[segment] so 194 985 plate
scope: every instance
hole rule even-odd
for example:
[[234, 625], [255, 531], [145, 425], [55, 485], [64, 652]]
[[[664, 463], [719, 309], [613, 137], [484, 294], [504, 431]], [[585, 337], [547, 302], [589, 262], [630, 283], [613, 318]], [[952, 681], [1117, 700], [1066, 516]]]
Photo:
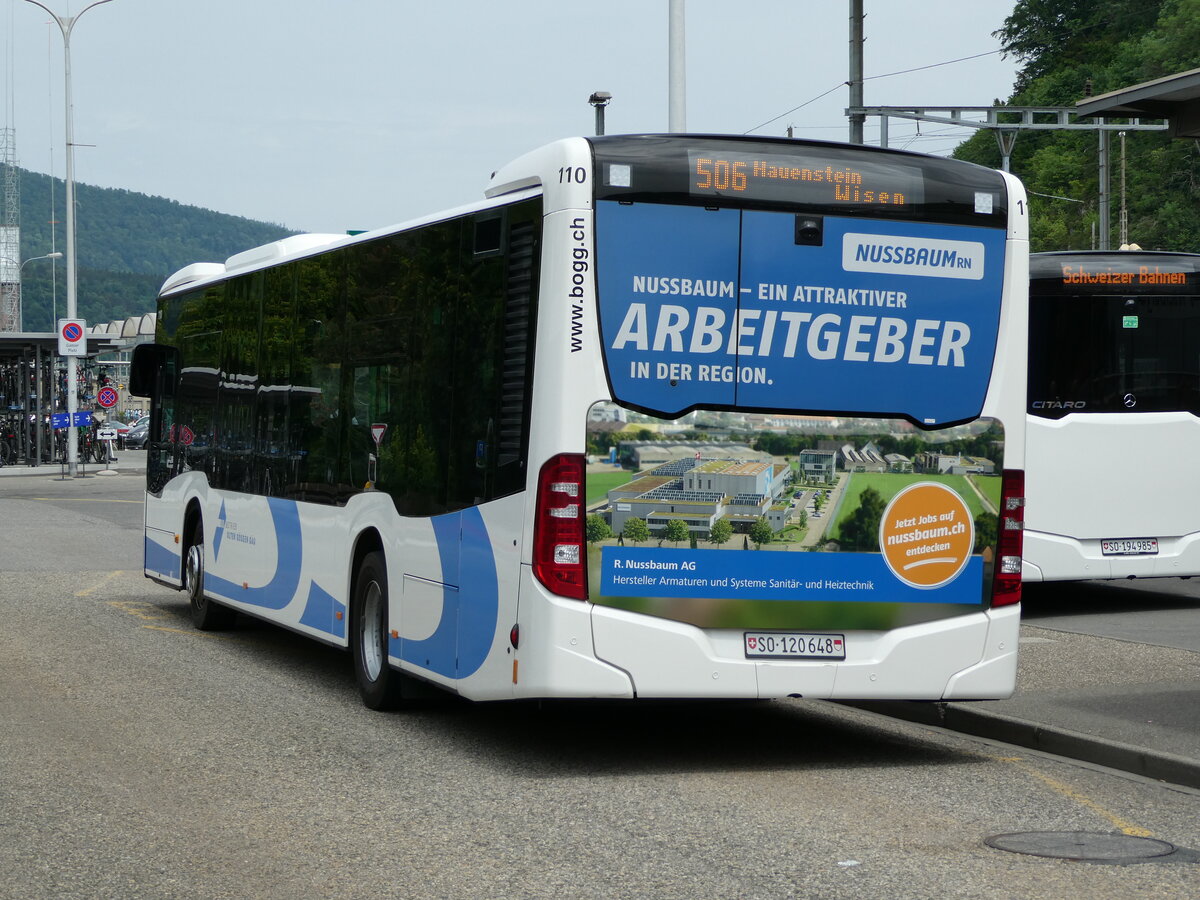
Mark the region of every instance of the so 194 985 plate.
[[824, 633], [770, 632], [746, 632], [744, 638], [745, 652], [746, 658], [783, 659], [821, 659], [842, 660], [846, 659], [844, 635]]
[[1101, 547], [1102, 555], [1156, 555], [1159, 551], [1157, 538], [1124, 538], [1122, 539], [1105, 539], [1101, 541]]

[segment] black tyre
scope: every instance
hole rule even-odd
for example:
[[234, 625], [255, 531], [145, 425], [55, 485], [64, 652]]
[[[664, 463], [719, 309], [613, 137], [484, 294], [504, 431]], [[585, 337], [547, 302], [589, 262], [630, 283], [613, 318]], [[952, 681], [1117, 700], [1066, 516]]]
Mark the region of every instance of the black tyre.
[[193, 524], [183, 560], [183, 579], [184, 589], [189, 598], [191, 614], [194, 625], [201, 630], [223, 630], [233, 627], [236, 617], [236, 611], [207, 598], [204, 593], [204, 543], [202, 522], [198, 517]]
[[354, 585], [351, 603], [351, 625], [350, 645], [357, 682], [364, 705], [373, 710], [386, 710], [398, 708], [404, 701], [402, 684], [405, 678], [398, 670], [392, 669], [388, 662], [388, 587], [385, 556], [379, 550], [367, 554], [360, 565]]

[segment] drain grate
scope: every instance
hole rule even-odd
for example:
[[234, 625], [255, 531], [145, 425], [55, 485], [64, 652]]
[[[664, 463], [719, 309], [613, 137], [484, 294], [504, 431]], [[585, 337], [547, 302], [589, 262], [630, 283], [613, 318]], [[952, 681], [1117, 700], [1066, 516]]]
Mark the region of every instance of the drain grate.
[[985, 839], [984, 844], [999, 850], [1048, 858], [1120, 864], [1141, 862], [1167, 856], [1176, 852], [1177, 848], [1168, 842], [1156, 839], [1111, 833], [1077, 832], [1027, 832], [996, 835]]

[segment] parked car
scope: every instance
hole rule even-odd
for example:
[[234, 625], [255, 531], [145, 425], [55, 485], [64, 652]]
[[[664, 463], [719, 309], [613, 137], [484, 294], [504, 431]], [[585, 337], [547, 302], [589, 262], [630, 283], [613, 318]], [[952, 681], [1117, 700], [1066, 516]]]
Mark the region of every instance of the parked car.
[[144, 448], [148, 437], [149, 422], [148, 417], [143, 417], [136, 422], [125, 436], [125, 447], [130, 448], [139, 449]]

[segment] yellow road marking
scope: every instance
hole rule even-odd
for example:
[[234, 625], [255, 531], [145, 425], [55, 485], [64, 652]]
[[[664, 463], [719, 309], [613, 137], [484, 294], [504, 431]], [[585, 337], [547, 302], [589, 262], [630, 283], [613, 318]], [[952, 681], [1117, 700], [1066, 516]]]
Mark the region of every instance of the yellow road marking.
[[[167, 618], [169, 617], [163, 614], [160, 608], [150, 603], [135, 601], [105, 601], [108, 605], [145, 620], [151, 620]], [[154, 614], [147, 614], [146, 609], [154, 610]]]
[[[151, 603], [139, 601], [106, 601], [107, 605], [143, 620], [152, 621], [158, 619], [168, 619], [173, 617]], [[145, 629], [161, 631], [195, 637], [234, 640], [234, 638], [224, 635], [204, 632], [193, 629], [181, 629], [172, 627], [156, 625], [142, 625]], [[147, 610], [154, 610], [148, 614]]]
[[1084, 806], [1127, 835], [1139, 837], [1152, 837], [1153, 833], [1106, 809], [1086, 795], [1038, 770], [1022, 760], [1014, 763], [1043, 782], [1053, 790]]
[[984, 753], [976, 754], [995, 761], [1016, 765], [1041, 781], [1051, 789], [1083, 806], [1108, 822], [1114, 827], [1126, 835], [1140, 837], [1152, 837], [1153, 833], [1112, 812], [1081, 792], [1062, 782], [1040, 771], [1022, 757], [1000, 756]]
[[110, 573], [102, 578], [99, 582], [84, 590], [75, 593], [75, 597], [85, 597], [90, 595], [94, 592], [105, 586], [113, 580], [121, 575], [125, 574], [125, 570], [117, 570]]

